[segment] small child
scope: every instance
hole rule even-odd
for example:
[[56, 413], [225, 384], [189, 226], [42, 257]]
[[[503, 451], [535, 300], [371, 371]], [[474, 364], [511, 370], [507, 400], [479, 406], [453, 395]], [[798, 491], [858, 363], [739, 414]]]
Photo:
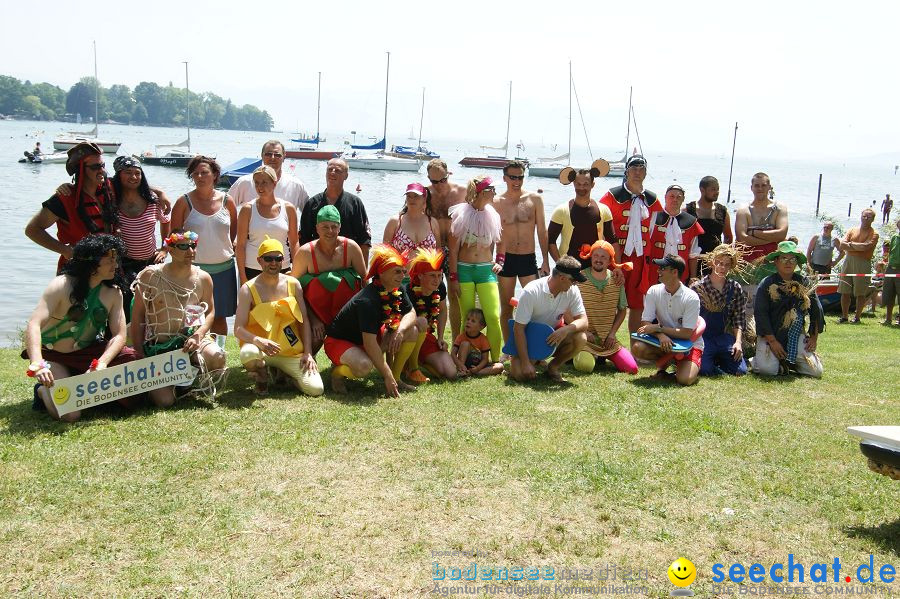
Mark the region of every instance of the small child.
[[484, 376], [501, 374], [503, 370], [502, 363], [490, 363], [490, 344], [488, 338], [481, 332], [486, 326], [486, 320], [483, 311], [475, 307], [467, 313], [463, 333], [459, 334], [454, 341], [452, 357], [461, 376], [470, 375], [477, 375]]

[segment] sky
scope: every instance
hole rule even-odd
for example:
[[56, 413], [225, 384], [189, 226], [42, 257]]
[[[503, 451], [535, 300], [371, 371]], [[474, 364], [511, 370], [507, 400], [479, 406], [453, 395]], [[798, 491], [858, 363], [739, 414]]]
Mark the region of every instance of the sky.
[[[424, 138], [468, 140], [462, 146], [504, 144], [509, 86], [512, 80], [511, 145], [524, 140], [527, 155], [548, 154], [550, 143], [565, 148], [568, 132], [568, 64], [570, 60], [590, 144], [607, 157], [624, 150], [630, 87], [637, 124], [644, 152], [674, 152], [730, 156], [737, 121], [737, 150], [748, 156], [836, 160], [880, 154], [900, 155], [900, 125], [895, 115], [900, 84], [896, 66], [896, 27], [900, 2], [873, 1], [856, 8], [838, 2], [594, 2], [373, 2], [369, 1], [248, 3], [229, 0], [180, 2], [78, 4], [44, 0], [39, 18], [28, 3], [14, 2], [4, 7], [5, 22], [31, 25], [6, 28], [0, 39], [1, 73], [34, 82], [47, 81], [66, 89], [93, 70], [92, 40], [97, 42], [100, 81], [105, 86], [151, 81], [184, 86], [184, 60], [190, 63], [190, 88], [196, 92], [208, 91], [270, 111], [277, 131], [315, 131], [317, 76], [322, 71], [321, 130], [333, 136], [348, 136], [350, 131], [380, 136], [383, 125], [386, 51], [391, 53], [388, 143], [404, 143], [413, 127], [417, 134], [423, 87], [425, 91]], [[577, 107], [573, 109], [573, 144], [584, 145], [585, 138]], [[53, 40], [68, 40], [63, 51]]]

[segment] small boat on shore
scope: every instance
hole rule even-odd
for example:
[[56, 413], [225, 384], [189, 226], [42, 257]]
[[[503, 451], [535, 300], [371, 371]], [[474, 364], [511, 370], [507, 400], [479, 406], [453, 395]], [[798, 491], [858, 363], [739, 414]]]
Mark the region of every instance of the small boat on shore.
[[252, 173], [255, 169], [262, 165], [262, 159], [249, 157], [243, 158], [223, 168], [217, 186], [228, 188], [232, 186], [241, 176]]

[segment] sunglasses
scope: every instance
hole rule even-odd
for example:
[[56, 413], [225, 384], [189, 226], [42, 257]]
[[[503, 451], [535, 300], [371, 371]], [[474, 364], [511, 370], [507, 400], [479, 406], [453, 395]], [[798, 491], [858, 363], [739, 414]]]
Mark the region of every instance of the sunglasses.
[[783, 255], [778, 257], [778, 260], [785, 263], [795, 263], [797, 262], [797, 258], [793, 256]]
[[98, 163], [87, 165], [85, 165], [85, 168], [95, 171], [103, 170], [106, 166], [104, 162], [100, 162]]
[[273, 152], [266, 152], [262, 155], [267, 158], [283, 158], [284, 154], [283, 153]]
[[511, 175], [509, 174], [505, 176], [514, 181], [520, 181], [524, 180], [525, 176], [526, 175]]
[[481, 191], [486, 192], [495, 193], [496, 190], [494, 186], [487, 186], [489, 187], [486, 187]]
[[177, 243], [172, 246], [180, 250], [185, 251], [189, 249], [196, 249], [197, 246], [197, 242], [189, 242], [187, 243]]
[[283, 262], [285, 256], [281, 255], [276, 255], [278, 256], [262, 256], [262, 258], [266, 263], [279, 262]]
[[440, 179], [431, 179], [429, 176], [429, 181], [433, 184], [437, 185], [435, 184], [445, 183], [448, 181], [448, 177], [446, 176]]

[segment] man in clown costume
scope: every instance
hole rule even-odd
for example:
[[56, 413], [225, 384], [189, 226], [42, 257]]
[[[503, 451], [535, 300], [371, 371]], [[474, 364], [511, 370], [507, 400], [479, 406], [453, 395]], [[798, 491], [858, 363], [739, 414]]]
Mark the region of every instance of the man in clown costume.
[[[331, 377], [333, 391], [346, 394], [346, 378], [364, 378], [374, 367], [383, 378], [387, 396], [398, 397], [401, 392], [415, 389], [401, 380], [400, 376], [415, 347], [419, 333], [416, 312], [401, 286], [405, 273], [406, 259], [391, 246], [380, 244], [372, 248], [370, 266], [366, 278], [372, 281], [342, 307], [326, 330], [324, 345], [325, 352], [334, 365]], [[385, 354], [393, 358], [390, 366]]]

